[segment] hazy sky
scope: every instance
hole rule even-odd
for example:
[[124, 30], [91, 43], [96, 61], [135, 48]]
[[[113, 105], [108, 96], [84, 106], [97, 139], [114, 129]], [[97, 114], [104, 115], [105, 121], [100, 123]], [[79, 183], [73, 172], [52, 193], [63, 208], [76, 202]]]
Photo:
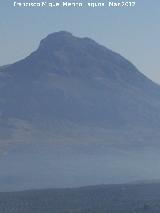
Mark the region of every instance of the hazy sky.
[[[13, 0], [2, 0], [0, 4], [0, 65], [11, 63], [23, 58], [26, 56], [38, 47], [40, 40], [48, 34], [56, 31], [63, 30], [69, 31], [78, 36], [90, 37], [111, 49], [121, 54], [131, 61], [138, 67], [140, 71], [144, 73], [156, 82], [160, 83], [160, 23], [160, 0], [136, 0], [136, 7], [132, 8], [110, 8], [106, 7], [102, 8], [74, 8], [70, 9], [64, 8], [47, 8], [43, 9], [35, 8], [13, 8]], [[16, 0], [19, 2], [31, 2], [30, 0]], [[101, 1], [97, 0], [97, 2], [107, 2], [108, 0]], [[88, 0], [82, 0], [78, 2], [85, 2]], [[93, 2], [96, 0], [89, 0], [88, 2]], [[39, 0], [33, 0], [32, 2], [37, 2]], [[54, 2], [53, 0], [49, 2]]]

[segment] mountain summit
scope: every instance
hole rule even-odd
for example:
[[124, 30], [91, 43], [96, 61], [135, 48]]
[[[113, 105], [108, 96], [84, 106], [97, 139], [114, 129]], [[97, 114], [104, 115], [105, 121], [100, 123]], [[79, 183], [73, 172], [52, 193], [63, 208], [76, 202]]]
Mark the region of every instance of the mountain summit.
[[28, 68], [28, 72], [37, 73], [46, 72], [58, 74], [62, 74], [68, 76], [90, 78], [99, 78], [115, 80], [137, 83], [141, 81], [147, 80], [145, 76], [140, 73], [133, 64], [118, 54], [100, 45], [91, 39], [87, 38], [79, 38], [72, 35], [70, 32], [61, 31], [49, 35], [44, 39], [40, 43], [38, 49], [29, 56], [23, 60], [12, 65], [9, 69], [14, 69], [18, 70], [25, 75], [24, 73]]

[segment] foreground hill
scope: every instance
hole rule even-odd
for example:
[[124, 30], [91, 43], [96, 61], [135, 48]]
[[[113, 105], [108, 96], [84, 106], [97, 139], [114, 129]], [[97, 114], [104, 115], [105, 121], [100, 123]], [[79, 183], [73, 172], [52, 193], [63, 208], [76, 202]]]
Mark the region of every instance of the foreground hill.
[[140, 184], [126, 185], [122, 185], [107, 185], [69, 189], [38, 190], [18, 192], [0, 193], [0, 212], [7, 213], [67, 213], [132, 213], [160, 213], [160, 184]]

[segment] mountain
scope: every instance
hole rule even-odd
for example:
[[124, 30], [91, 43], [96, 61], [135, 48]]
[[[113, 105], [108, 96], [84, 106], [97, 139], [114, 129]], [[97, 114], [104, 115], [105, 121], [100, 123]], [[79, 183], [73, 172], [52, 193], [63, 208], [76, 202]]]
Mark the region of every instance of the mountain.
[[22, 121], [26, 121], [34, 123], [43, 123], [47, 122], [56, 125], [56, 122], [71, 122], [76, 124], [85, 125], [102, 126], [106, 128], [122, 128], [138, 126], [144, 128], [159, 128], [160, 124], [160, 87], [151, 81], [138, 71], [136, 67], [120, 55], [98, 44], [94, 41], [88, 38], [79, 38], [75, 37], [70, 33], [61, 31], [50, 35], [41, 41], [37, 50], [24, 59], [1, 69], [0, 78], [1, 87], [0, 90], [0, 112], [1, 120], [17, 119]]
[[0, 183], [1, 190], [13, 190], [39, 187], [76, 186], [92, 184], [111, 183], [134, 181], [138, 179], [160, 179], [158, 164], [154, 162], [159, 162], [160, 120], [160, 87], [145, 76], [130, 62], [120, 55], [95, 42], [89, 38], [78, 38], [67, 32], [61, 31], [49, 35], [41, 41], [38, 49], [22, 60], [0, 68], [0, 166], [1, 170]]

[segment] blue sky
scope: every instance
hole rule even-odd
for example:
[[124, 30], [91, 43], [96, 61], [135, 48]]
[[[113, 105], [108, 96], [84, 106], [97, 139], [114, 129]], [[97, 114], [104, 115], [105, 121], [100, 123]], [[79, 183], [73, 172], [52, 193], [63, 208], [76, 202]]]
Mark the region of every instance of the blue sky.
[[[37, 8], [13, 8], [13, 0], [3, 0], [0, 5], [0, 65], [12, 63], [25, 57], [38, 47], [40, 40], [46, 36], [46, 35], [56, 31], [63, 30], [69, 31], [78, 36], [90, 37], [109, 48], [121, 54], [135, 64], [139, 70], [156, 82], [160, 83], [160, 61], [159, 57], [160, 45], [160, 1], [158, 0], [150, 1], [152, 0], [136, 0], [136, 6], [133, 8], [110, 8], [106, 7], [102, 8], [74, 8], [70, 9], [64, 8], [45, 8], [41, 9]], [[19, 2], [31, 2], [31, 0], [19, 0]], [[38, 2], [38, 0], [33, 0], [33, 2]], [[80, 0], [83, 2], [88, 0]], [[104, 2], [99, 0], [96, 2]], [[104, 0], [105, 3], [108, 0]], [[97, 0], [92, 0], [93, 2]]]

